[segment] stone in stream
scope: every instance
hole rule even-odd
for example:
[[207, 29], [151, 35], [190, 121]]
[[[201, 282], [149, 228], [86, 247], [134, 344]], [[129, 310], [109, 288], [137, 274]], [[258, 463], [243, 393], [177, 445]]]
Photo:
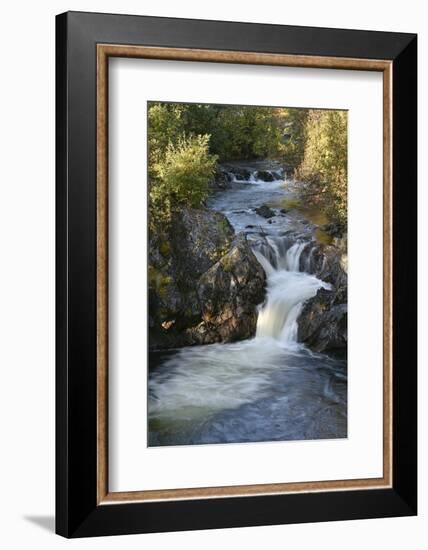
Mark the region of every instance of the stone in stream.
[[233, 178], [238, 181], [249, 181], [251, 177], [251, 171], [247, 168], [229, 165], [225, 165], [221, 168], [228, 173], [233, 175]]
[[267, 219], [272, 217], [275, 216], [275, 212], [269, 207], [265, 204], [262, 205], [262, 206], [255, 208], [255, 212], [259, 215]]
[[271, 182], [275, 180], [275, 176], [269, 171], [264, 170], [260, 170], [256, 172], [256, 178], [259, 180], [266, 182]]
[[218, 166], [212, 179], [209, 184], [211, 191], [222, 191], [227, 189], [231, 187], [232, 175], [220, 166]]
[[335, 296], [331, 294], [331, 291], [320, 289], [315, 297], [311, 299], [306, 303], [298, 320], [298, 339], [316, 352], [337, 351], [346, 349], [347, 341], [347, 304], [343, 303], [335, 304]]

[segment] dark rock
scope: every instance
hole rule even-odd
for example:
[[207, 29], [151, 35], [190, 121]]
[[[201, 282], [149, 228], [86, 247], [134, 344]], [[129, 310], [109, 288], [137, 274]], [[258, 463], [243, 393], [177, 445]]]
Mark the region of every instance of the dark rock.
[[220, 168], [229, 174], [231, 178], [231, 180], [234, 179], [238, 181], [248, 181], [251, 177], [251, 171], [245, 168], [231, 165], [224, 165]]
[[313, 244], [305, 249], [301, 256], [300, 263], [300, 269], [312, 274], [331, 285], [331, 290], [320, 289], [316, 296], [306, 302], [298, 319], [298, 340], [303, 342], [317, 352], [346, 350], [347, 342], [347, 276], [346, 253], [346, 242], [342, 248], [336, 246]]
[[168, 228], [163, 231], [151, 232], [149, 246], [149, 267], [148, 271], [149, 287], [149, 330], [151, 347], [167, 347], [186, 344], [187, 338], [182, 336], [182, 331], [201, 320], [201, 310], [196, 289], [197, 279], [228, 251], [234, 236], [234, 231], [226, 217], [217, 212], [204, 209], [199, 210], [183, 208], [179, 212], [175, 213]]
[[256, 178], [259, 180], [266, 182], [271, 182], [275, 180], [276, 179], [273, 174], [269, 171], [264, 170], [260, 170], [256, 172]]
[[285, 208], [281, 208], [280, 211], [281, 213], [286, 214], [287, 214], [289, 210]]
[[296, 168], [290, 165], [283, 165], [282, 168], [283, 173], [288, 177], [293, 177], [294, 175], [295, 169]]
[[333, 237], [339, 238], [343, 236], [344, 231], [343, 227], [340, 224], [336, 223], [330, 223], [324, 225], [320, 227], [321, 230]]
[[259, 215], [265, 218], [270, 218], [274, 216], [275, 216], [275, 212], [269, 207], [267, 205], [263, 205], [255, 209], [255, 212]]
[[257, 305], [264, 301], [265, 289], [265, 273], [253, 253], [245, 235], [241, 234], [236, 239], [230, 251], [200, 277], [198, 284], [198, 296], [202, 307], [203, 329], [205, 329], [201, 335], [201, 325], [192, 333], [201, 344], [216, 341], [228, 342], [248, 338], [254, 336], [257, 322]]
[[347, 288], [347, 267], [346, 244], [344, 243], [342, 248], [337, 246], [312, 243], [303, 250], [300, 259], [300, 268], [301, 270], [314, 275], [325, 282], [333, 285], [336, 289]]
[[170, 234], [171, 251], [177, 271], [186, 278], [197, 278], [219, 259], [228, 249], [234, 236], [234, 230], [226, 217], [221, 213], [206, 209], [194, 209], [182, 208], [172, 219]]
[[162, 235], [152, 232], [149, 247], [149, 346], [153, 349], [164, 349], [188, 345], [237, 340], [254, 336], [257, 318], [257, 306], [264, 298], [265, 273], [253, 254], [244, 234], [234, 239], [234, 232], [226, 217], [219, 213], [207, 209], [193, 210], [184, 208], [174, 215], [169, 228]]
[[251, 172], [244, 170], [246, 171], [235, 172], [234, 175], [236, 180], [239, 181], [249, 181], [249, 180], [251, 176]]
[[211, 180], [210, 185], [211, 190], [215, 191], [218, 190], [224, 190], [231, 187], [232, 175], [224, 169], [222, 167], [218, 166], [214, 175], [214, 178]]
[[324, 289], [320, 289], [315, 297], [307, 301], [303, 308], [298, 320], [298, 340], [302, 342], [315, 351], [321, 352], [330, 351], [336, 351], [347, 347], [347, 303], [335, 304], [335, 295], [329, 291]]

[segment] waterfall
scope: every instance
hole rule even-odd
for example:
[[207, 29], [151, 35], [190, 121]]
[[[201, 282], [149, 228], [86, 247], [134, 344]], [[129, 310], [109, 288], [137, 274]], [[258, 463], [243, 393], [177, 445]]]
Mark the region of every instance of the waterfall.
[[263, 338], [270, 337], [285, 343], [297, 342], [297, 320], [305, 301], [316, 295], [319, 288], [331, 289], [330, 285], [307, 273], [300, 271], [300, 257], [308, 243], [302, 242], [297, 242], [284, 251], [284, 242], [268, 238], [267, 241], [270, 249], [274, 255], [274, 260], [272, 260], [272, 254], [266, 253], [266, 246], [253, 252], [264, 269], [267, 277], [267, 297], [266, 302], [259, 312], [257, 324], [256, 338]]
[[[227, 168], [224, 172], [227, 176], [228, 180], [233, 183], [245, 183], [243, 182], [254, 184], [265, 184], [267, 180], [259, 179], [258, 175], [259, 169], [254, 170], [249, 170], [249, 169], [244, 172], [241, 170], [237, 171], [233, 171], [233, 168]], [[283, 169], [279, 168], [277, 170], [263, 169], [262, 171], [270, 175], [272, 179], [267, 181], [271, 182], [284, 182], [284, 174]]]

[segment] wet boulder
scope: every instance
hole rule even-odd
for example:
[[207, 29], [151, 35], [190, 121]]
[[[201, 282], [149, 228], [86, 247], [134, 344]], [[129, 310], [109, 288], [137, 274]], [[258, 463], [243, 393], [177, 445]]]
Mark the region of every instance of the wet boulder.
[[331, 290], [320, 289], [315, 296], [306, 302], [298, 319], [298, 340], [314, 350], [320, 352], [346, 352], [347, 340], [347, 267], [346, 244], [342, 242], [340, 246], [313, 244], [304, 250], [300, 259], [300, 269], [312, 274], [331, 285]]
[[175, 214], [167, 231], [161, 235], [152, 235], [149, 245], [149, 344], [152, 349], [165, 349], [189, 345], [236, 341], [254, 336], [257, 322], [257, 305], [263, 302], [265, 294], [265, 273], [253, 253], [245, 235], [236, 236], [227, 219], [220, 213], [204, 209], [184, 209]]
[[234, 242], [229, 252], [200, 277], [197, 290], [202, 310], [203, 327], [198, 328], [199, 332], [203, 329], [202, 339], [203, 343], [214, 341], [229, 342], [248, 338], [255, 335], [258, 314], [257, 305], [263, 302], [265, 294], [265, 273], [252, 251], [245, 235], [240, 234]]
[[266, 182], [271, 182], [275, 180], [276, 179], [272, 172], [265, 170], [260, 170], [256, 172], [256, 178], [259, 180]]
[[255, 208], [255, 212], [259, 215], [267, 219], [272, 217], [275, 216], [275, 212], [268, 206], [264, 204], [262, 206]]
[[220, 168], [232, 176], [232, 179], [239, 181], [249, 181], [251, 177], [252, 172], [247, 168], [241, 166], [231, 165], [222, 165]]
[[231, 187], [231, 183], [233, 179], [232, 174], [222, 167], [221, 166], [217, 166], [214, 176], [210, 183], [210, 189], [213, 191], [222, 191], [227, 189]]
[[330, 291], [323, 289], [319, 289], [316, 296], [307, 301], [303, 308], [298, 320], [298, 340], [304, 343], [310, 348], [318, 352], [337, 352], [346, 350], [347, 342], [347, 303], [335, 303], [335, 295]]
[[157, 348], [180, 346], [190, 342], [184, 331], [201, 321], [201, 310], [196, 288], [199, 277], [220, 259], [229, 249], [234, 236], [234, 231], [226, 217], [220, 213], [205, 209], [195, 209], [183, 208], [174, 214], [168, 227], [151, 232], [149, 244], [149, 262], [148, 273], [149, 295], [149, 324], [150, 346]]

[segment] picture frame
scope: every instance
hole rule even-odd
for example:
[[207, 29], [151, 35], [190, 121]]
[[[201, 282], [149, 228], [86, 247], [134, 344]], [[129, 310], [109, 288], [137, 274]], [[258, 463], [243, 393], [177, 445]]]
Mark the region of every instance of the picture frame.
[[[411, 34], [89, 13], [69, 12], [56, 16], [56, 412], [56, 533], [66, 537], [78, 537], [342, 520], [416, 515], [417, 509], [416, 243], [417, 35]], [[276, 66], [374, 71], [383, 73], [383, 474], [382, 478], [289, 483], [266, 486], [255, 485], [166, 491], [111, 493], [108, 486], [108, 213], [108, 59], [122, 57]]]

